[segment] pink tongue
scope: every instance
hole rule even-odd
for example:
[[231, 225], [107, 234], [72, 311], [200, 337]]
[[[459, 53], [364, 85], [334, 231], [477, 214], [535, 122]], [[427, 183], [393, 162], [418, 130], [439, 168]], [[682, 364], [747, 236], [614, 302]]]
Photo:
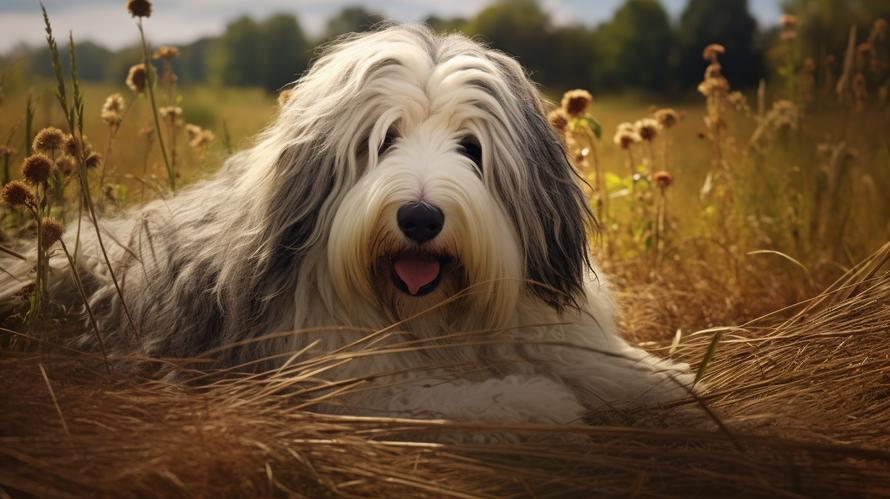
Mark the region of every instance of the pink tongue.
[[399, 278], [403, 281], [412, 295], [416, 295], [419, 289], [435, 280], [439, 274], [440, 270], [440, 265], [437, 259], [419, 255], [404, 255], [394, 262], [394, 269]]

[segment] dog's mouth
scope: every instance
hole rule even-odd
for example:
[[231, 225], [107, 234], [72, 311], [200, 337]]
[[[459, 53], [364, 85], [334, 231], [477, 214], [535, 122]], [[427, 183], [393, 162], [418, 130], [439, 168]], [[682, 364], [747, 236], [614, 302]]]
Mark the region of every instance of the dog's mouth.
[[441, 254], [435, 254], [413, 251], [393, 254], [390, 258], [391, 277], [396, 288], [405, 293], [417, 297], [425, 295], [436, 289], [440, 284], [443, 272], [452, 259], [449, 255]]

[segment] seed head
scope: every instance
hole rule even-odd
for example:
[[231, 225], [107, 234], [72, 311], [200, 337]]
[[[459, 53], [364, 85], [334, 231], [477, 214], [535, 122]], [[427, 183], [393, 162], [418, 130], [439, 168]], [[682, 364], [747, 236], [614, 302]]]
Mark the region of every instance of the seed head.
[[127, 9], [132, 17], [150, 17], [152, 12], [152, 5], [150, 1], [146, 0], [128, 0], [127, 5]]
[[283, 107], [288, 101], [293, 94], [293, 88], [288, 88], [283, 90], [278, 94], [277, 98], [277, 102], [279, 107]]
[[60, 149], [62, 146], [64, 139], [64, 135], [62, 131], [54, 127], [48, 127], [41, 130], [35, 137], [33, 143], [33, 149], [41, 153], [47, 154], [51, 154]]
[[173, 46], [161, 46], [154, 52], [153, 57], [155, 59], [165, 59], [169, 60], [174, 58], [178, 56], [180, 51], [177, 47]]
[[119, 126], [123, 118], [123, 113], [125, 105], [124, 99], [120, 94], [116, 93], [107, 97], [102, 108], [101, 117], [104, 122], [110, 126], [114, 127]]
[[43, 154], [38, 153], [30, 156], [25, 159], [22, 168], [22, 174], [26, 181], [34, 185], [45, 182], [49, 177], [53, 164], [51, 160]]
[[5, 185], [2, 190], [2, 200], [9, 207], [14, 208], [28, 204], [33, 203], [34, 199], [34, 194], [30, 187], [21, 181], [13, 180]]
[[203, 129], [195, 124], [188, 124], [186, 127], [186, 131], [190, 147], [191, 146], [196, 148], [204, 146], [215, 140], [215, 136], [212, 131]]
[[7, 158], [10, 157], [14, 156], [17, 154], [17, 150], [14, 148], [10, 146], [0, 146], [0, 156]]
[[663, 189], [669, 187], [673, 182], [673, 178], [671, 174], [666, 171], [658, 171], [653, 176], [654, 181]]
[[569, 116], [577, 116], [585, 111], [592, 101], [592, 96], [588, 91], [581, 89], [577, 89], [566, 92], [563, 97], [561, 102], [562, 108]]
[[716, 63], [719, 56], [725, 54], [726, 49], [723, 45], [714, 43], [708, 45], [703, 52], [703, 56], [704, 60], [709, 61]]
[[50, 218], [42, 220], [41, 229], [41, 234], [44, 248], [47, 249], [60, 240], [62, 235], [64, 232], [64, 226], [59, 222]]
[[85, 166], [89, 169], [95, 169], [101, 164], [102, 160], [102, 156], [97, 153], [92, 153], [85, 159]]
[[111, 127], [116, 127], [120, 125], [122, 121], [122, 116], [117, 113], [106, 111], [101, 112], [101, 118], [105, 123]]
[[66, 155], [67, 156], [63, 156], [56, 161], [56, 169], [64, 176], [68, 176], [72, 175], [75, 171], [75, 162], [71, 157]]
[[126, 81], [127, 86], [134, 92], [138, 94], [144, 92], [148, 80], [148, 76], [145, 64], [138, 64], [130, 67]]
[[794, 42], [797, 38], [797, 30], [786, 30], [781, 32], [780, 37], [781, 42]]
[[72, 135], [70, 134], [65, 136], [65, 141], [63, 147], [65, 154], [74, 158], [80, 158], [80, 152], [83, 151], [84, 155], [88, 155], [91, 151], [91, 147], [86, 136], [82, 136], [82, 140], [78, 139]]
[[547, 117], [550, 124], [552, 128], [561, 134], [565, 132], [569, 122], [568, 116], [563, 109], [559, 108], [554, 110], [549, 113]]
[[629, 123], [623, 123], [618, 126], [615, 134], [613, 140], [614, 143], [623, 149], [627, 150], [633, 145], [641, 142], [642, 139], [636, 130], [633, 124]]
[[142, 137], [143, 137], [149, 142], [153, 140], [155, 131], [154, 127], [149, 126], [141, 128], [138, 133]]
[[788, 29], [792, 29], [796, 28], [799, 24], [799, 19], [795, 16], [785, 14], [787, 15], [781, 15], [779, 20], [783, 28]]
[[642, 139], [650, 142], [656, 138], [662, 127], [656, 119], [646, 118], [635, 122], [635, 128], [637, 132]]
[[667, 128], [671, 128], [679, 122], [680, 118], [679, 114], [675, 110], [668, 108], [664, 109], [660, 109], [654, 113], [655, 118], [662, 127]]

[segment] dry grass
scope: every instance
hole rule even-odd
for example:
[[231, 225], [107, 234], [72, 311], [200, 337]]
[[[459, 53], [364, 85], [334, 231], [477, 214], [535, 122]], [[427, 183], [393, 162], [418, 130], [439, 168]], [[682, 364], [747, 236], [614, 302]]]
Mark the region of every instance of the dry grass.
[[[320, 415], [301, 408], [321, 390], [311, 373], [336, 359], [301, 359], [286, 370], [257, 376], [224, 376], [186, 384], [166, 383], [139, 373], [156, 361], [131, 359], [134, 369], [108, 376], [99, 357], [42, 347], [43, 353], [3, 352], [0, 362], [0, 439], [0, 486], [7, 493], [45, 497], [114, 496], [214, 497], [235, 495], [488, 497], [585, 495], [659, 497], [718, 496], [753, 497], [890, 497], [890, 370], [890, 244], [858, 267], [782, 320], [765, 317], [741, 326], [701, 331], [682, 338], [673, 353], [697, 365], [715, 334], [722, 334], [705, 374], [702, 401], [722, 420], [722, 430], [706, 418], [681, 418], [669, 409], [654, 411], [647, 426], [552, 427], [528, 425], [481, 424]], [[521, 443], [432, 444], [430, 435], [451, 431], [475, 433], [496, 430], [539, 434]]]

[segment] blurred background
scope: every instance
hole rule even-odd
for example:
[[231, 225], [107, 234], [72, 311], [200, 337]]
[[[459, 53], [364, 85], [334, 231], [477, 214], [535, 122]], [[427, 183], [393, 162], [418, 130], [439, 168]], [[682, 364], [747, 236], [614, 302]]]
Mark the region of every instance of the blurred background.
[[[784, 55], [769, 49], [780, 35], [779, 15], [793, 13], [800, 21], [801, 51], [814, 56], [843, 52], [850, 24], [858, 24], [864, 32], [875, 18], [890, 16], [890, 0], [604, 0], [529, 0], [442, 2], [423, 0], [318, 1], [255, 0], [248, 2], [229, 0], [160, 0], [154, 3], [155, 13], [145, 31], [153, 45], [176, 44], [181, 55], [172, 62], [181, 86], [204, 84], [259, 87], [271, 92], [294, 80], [306, 67], [318, 45], [346, 32], [365, 30], [381, 21], [424, 22], [441, 31], [458, 31], [477, 37], [518, 58], [538, 82], [555, 95], [574, 87], [588, 88], [593, 94], [643, 92], [674, 96], [693, 92], [704, 68], [701, 49], [709, 43], [722, 43], [728, 51], [722, 59], [725, 75], [738, 89], [752, 86], [784, 62]], [[60, 39], [72, 29], [78, 44], [80, 78], [89, 82], [120, 82], [139, 55], [138, 35], [122, 1], [113, 0], [45, 1]], [[6, 87], [26, 86], [30, 76], [49, 77], [51, 72], [38, 4], [31, 0], [5, 0], [0, 3], [0, 64], [7, 68]]]

